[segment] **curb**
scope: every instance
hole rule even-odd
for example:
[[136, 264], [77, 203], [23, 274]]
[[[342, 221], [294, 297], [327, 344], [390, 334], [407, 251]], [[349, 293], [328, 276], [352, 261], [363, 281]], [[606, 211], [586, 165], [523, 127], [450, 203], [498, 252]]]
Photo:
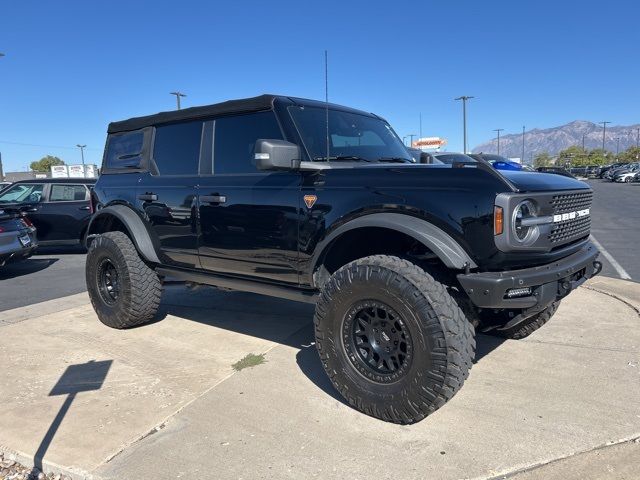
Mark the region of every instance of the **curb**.
[[76, 308], [89, 304], [90, 302], [87, 291], [80, 293], [26, 306], [0, 312], [0, 327], [21, 322], [27, 320], [37, 318], [46, 315]]
[[601, 293], [612, 297], [624, 303], [634, 310], [640, 317], [640, 283], [636, 282], [608, 277], [599, 276], [589, 280], [582, 285], [583, 288]]
[[[79, 469], [71, 467], [64, 467], [55, 463], [47, 461], [43, 459], [42, 464], [43, 471], [47, 474], [51, 473], [55, 475], [59, 474], [67, 476], [72, 480], [96, 480], [96, 477]], [[14, 461], [26, 467], [31, 468], [35, 466], [33, 457], [22, 452], [16, 451], [0, 444], [0, 453], [4, 453], [4, 458]]]

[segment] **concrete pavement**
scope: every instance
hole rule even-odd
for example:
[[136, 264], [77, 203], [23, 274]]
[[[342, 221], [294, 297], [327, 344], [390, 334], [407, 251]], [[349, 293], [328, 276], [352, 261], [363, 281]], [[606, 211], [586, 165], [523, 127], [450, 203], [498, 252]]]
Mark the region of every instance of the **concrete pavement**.
[[[637, 443], [623, 443], [640, 436], [640, 284], [597, 278], [568, 297], [549, 324], [524, 341], [502, 341], [479, 335], [478, 359], [465, 386], [447, 405], [421, 423], [410, 426], [391, 425], [366, 416], [343, 404], [322, 372], [313, 344], [310, 306], [241, 293], [219, 292], [204, 288], [194, 292], [171, 286], [163, 297], [164, 320], [121, 333], [101, 326], [88, 304], [57, 312], [42, 305], [43, 315], [0, 325], [0, 449], [13, 451], [22, 461], [31, 461], [66, 397], [50, 394], [69, 365], [85, 365], [92, 360], [112, 363], [99, 390], [80, 390], [57, 427], [44, 456], [45, 467], [55, 465], [80, 478], [321, 478], [388, 478], [501, 478], [508, 473], [518, 479], [571, 478], [561, 469], [584, 474], [574, 478], [608, 478], [585, 475], [604, 463], [593, 458], [614, 459], [621, 475], [640, 467]], [[234, 374], [230, 365], [248, 353], [265, 353], [267, 363]], [[81, 384], [93, 388], [99, 379]]]

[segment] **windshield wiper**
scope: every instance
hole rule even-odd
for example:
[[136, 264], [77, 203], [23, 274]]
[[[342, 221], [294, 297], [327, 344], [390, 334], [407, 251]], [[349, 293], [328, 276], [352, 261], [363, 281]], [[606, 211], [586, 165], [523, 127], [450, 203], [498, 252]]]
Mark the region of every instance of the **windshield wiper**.
[[406, 158], [400, 157], [382, 157], [377, 160], [380, 162], [385, 162], [404, 163], [415, 163], [411, 160]]
[[340, 155], [342, 156], [335, 156], [327, 157], [329, 158], [323, 156], [314, 158], [314, 161], [358, 161], [371, 162], [371, 160], [362, 157], [356, 156]]

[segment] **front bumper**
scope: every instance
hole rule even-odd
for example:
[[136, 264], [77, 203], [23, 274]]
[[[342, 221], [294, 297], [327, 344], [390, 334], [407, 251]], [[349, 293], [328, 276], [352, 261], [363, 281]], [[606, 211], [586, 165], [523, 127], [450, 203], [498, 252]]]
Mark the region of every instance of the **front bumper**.
[[[577, 252], [556, 262], [531, 268], [499, 272], [488, 272], [461, 274], [456, 277], [474, 305], [480, 308], [493, 309], [518, 309], [541, 310], [554, 301], [562, 298], [590, 278], [598, 274], [603, 267], [597, 259], [599, 253], [596, 247], [589, 242]], [[507, 298], [507, 290], [531, 286], [532, 292], [530, 296], [515, 298]]]

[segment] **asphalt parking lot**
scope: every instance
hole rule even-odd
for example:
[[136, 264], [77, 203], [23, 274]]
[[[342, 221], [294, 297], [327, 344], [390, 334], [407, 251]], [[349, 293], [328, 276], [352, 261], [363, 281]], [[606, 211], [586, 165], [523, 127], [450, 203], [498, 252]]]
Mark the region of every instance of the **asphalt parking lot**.
[[615, 278], [625, 278], [624, 271], [632, 281], [640, 281], [640, 245], [638, 244], [640, 228], [640, 183], [619, 184], [599, 179], [594, 179], [588, 181], [594, 191], [594, 201], [592, 209], [592, 234], [600, 244], [618, 264], [618, 269], [614, 268], [611, 261], [604, 254], [600, 256], [604, 264], [603, 275]]

